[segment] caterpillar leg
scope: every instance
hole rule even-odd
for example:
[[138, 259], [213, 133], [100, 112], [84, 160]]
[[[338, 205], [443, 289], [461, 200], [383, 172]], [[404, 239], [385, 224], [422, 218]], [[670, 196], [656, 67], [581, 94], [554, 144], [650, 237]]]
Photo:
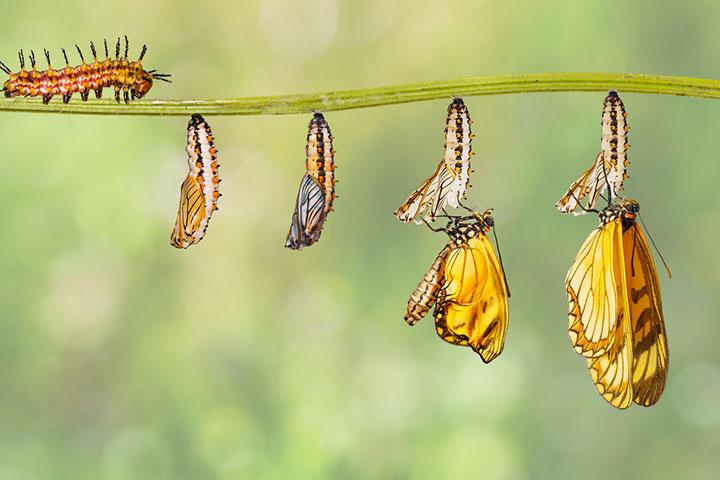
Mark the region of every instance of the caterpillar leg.
[[64, 104], [68, 104], [73, 94], [73, 93], [70, 92], [68, 93], [63, 94], [63, 102]]
[[115, 99], [118, 104], [120, 103], [120, 89], [116, 87], [115, 92]]
[[126, 88], [123, 92], [123, 99], [125, 104], [129, 104], [130, 102], [129, 93], [127, 89]]
[[90, 92], [87, 90], [85, 90], [80, 92], [81, 100], [84, 102], [88, 101], [89, 95]]
[[48, 105], [53, 96], [53, 94], [44, 94], [42, 100], [43, 104]]
[[103, 98], [102, 97], [103, 89], [102, 87], [94, 90], [96, 98], [99, 99]]

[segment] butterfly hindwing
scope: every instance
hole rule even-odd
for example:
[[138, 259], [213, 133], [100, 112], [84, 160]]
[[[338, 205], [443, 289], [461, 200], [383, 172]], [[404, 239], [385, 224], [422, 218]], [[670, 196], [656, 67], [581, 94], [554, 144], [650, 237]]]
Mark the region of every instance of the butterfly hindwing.
[[633, 350], [632, 379], [635, 403], [645, 406], [650, 406], [657, 402], [663, 392], [666, 381], [668, 366], [668, 350], [659, 285], [659, 280], [650, 249], [641, 228], [635, 223], [627, 228], [623, 235], [625, 258], [625, 275], [627, 280], [630, 315], [630, 321], [632, 328]]

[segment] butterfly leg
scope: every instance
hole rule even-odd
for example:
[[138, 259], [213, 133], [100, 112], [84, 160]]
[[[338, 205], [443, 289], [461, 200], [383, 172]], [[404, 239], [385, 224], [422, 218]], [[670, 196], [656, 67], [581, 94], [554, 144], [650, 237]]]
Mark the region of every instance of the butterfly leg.
[[465, 205], [460, 201], [458, 201], [458, 204], [464, 209], [470, 212], [474, 212], [474, 210], [470, 208]]

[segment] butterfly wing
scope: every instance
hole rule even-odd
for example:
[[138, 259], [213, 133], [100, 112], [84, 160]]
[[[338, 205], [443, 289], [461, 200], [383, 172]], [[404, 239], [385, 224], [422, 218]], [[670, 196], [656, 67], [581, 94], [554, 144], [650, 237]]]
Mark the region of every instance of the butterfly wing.
[[429, 221], [433, 221], [435, 217], [447, 203], [447, 197], [453, 187], [456, 177], [455, 173], [446, 165], [444, 161], [441, 161], [432, 176], [426, 180], [420, 187], [411, 194], [404, 204], [399, 207], [394, 213], [397, 218], [405, 223], [415, 220], [419, 225], [423, 221], [415, 219], [424, 218]]
[[623, 235], [625, 258], [625, 273], [627, 281], [633, 346], [632, 379], [635, 403], [645, 406], [650, 406], [656, 403], [662, 394], [665, 386], [668, 368], [668, 348], [661, 301], [658, 276], [650, 249], [641, 229], [635, 222], [626, 229]]
[[[565, 195], [556, 203], [556, 207], [563, 213], [573, 213], [573, 215], [581, 215], [585, 214], [587, 209], [594, 209], [598, 200], [607, 187], [608, 183], [606, 179], [610, 167], [606, 160], [602, 152], [597, 156], [595, 161], [592, 166], [583, 173], [578, 180], [571, 185]], [[582, 208], [581, 203], [587, 197], [586, 207]]]
[[621, 222], [613, 221], [594, 230], [585, 241], [567, 275], [565, 282], [569, 306], [568, 321], [568, 332], [576, 352], [586, 357], [598, 357], [608, 352], [616, 338], [615, 334], [618, 318], [621, 314], [622, 303], [618, 298], [618, 290], [622, 273], [621, 262], [615, 258], [622, 251], [621, 236]]
[[442, 283], [446, 259], [450, 251], [450, 247], [446, 246], [439, 254], [430, 268], [409, 298], [406, 311], [405, 320], [409, 325], [413, 325], [424, 317], [435, 302]]
[[185, 248], [200, 241], [204, 237], [205, 230], [200, 228], [202, 220], [205, 216], [205, 200], [201, 186], [196, 177], [192, 175], [188, 175], [182, 185], [181, 190], [179, 207], [175, 225], [171, 238], [171, 245], [177, 248]]
[[629, 321], [626, 317], [621, 316], [613, 333], [616, 338], [614, 343], [608, 352], [600, 356], [587, 359], [588, 369], [591, 379], [600, 395], [609, 403], [617, 408], [623, 409], [629, 407], [633, 402], [632, 361], [632, 339], [630, 330]]
[[435, 310], [435, 320], [437, 333], [445, 341], [458, 345], [469, 346], [480, 355], [485, 363], [489, 363], [502, 352], [508, 324], [508, 294], [503, 272], [493, 248], [485, 234], [470, 240], [467, 245], [456, 247], [449, 252], [446, 262], [444, 279]]
[[310, 175], [307, 172], [302, 178], [297, 196], [296, 205], [292, 218], [290, 229], [287, 237], [285, 246], [292, 249], [297, 250], [313, 244], [319, 239], [326, 216], [325, 207], [325, 194], [321, 185]]
[[585, 357], [591, 379], [600, 395], [608, 402], [618, 408], [627, 408], [632, 402], [633, 394], [631, 378], [632, 347], [627, 290], [624, 274], [624, 252], [622, 240], [622, 220], [616, 219], [592, 232], [582, 247], [566, 278], [566, 285], [569, 303], [569, 334], [576, 352]]

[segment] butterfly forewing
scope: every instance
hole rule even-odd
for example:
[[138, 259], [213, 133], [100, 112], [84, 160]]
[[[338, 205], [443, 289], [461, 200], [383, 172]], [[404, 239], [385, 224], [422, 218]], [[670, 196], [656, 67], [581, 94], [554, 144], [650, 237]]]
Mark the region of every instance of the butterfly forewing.
[[615, 341], [614, 331], [619, 314], [618, 307], [617, 291], [621, 265], [612, 261], [613, 255], [621, 246], [619, 232], [621, 226], [615, 221], [597, 228], [591, 233], [581, 248], [566, 277], [566, 287], [569, 304], [568, 331], [576, 352], [587, 357], [595, 357], [605, 354]]

